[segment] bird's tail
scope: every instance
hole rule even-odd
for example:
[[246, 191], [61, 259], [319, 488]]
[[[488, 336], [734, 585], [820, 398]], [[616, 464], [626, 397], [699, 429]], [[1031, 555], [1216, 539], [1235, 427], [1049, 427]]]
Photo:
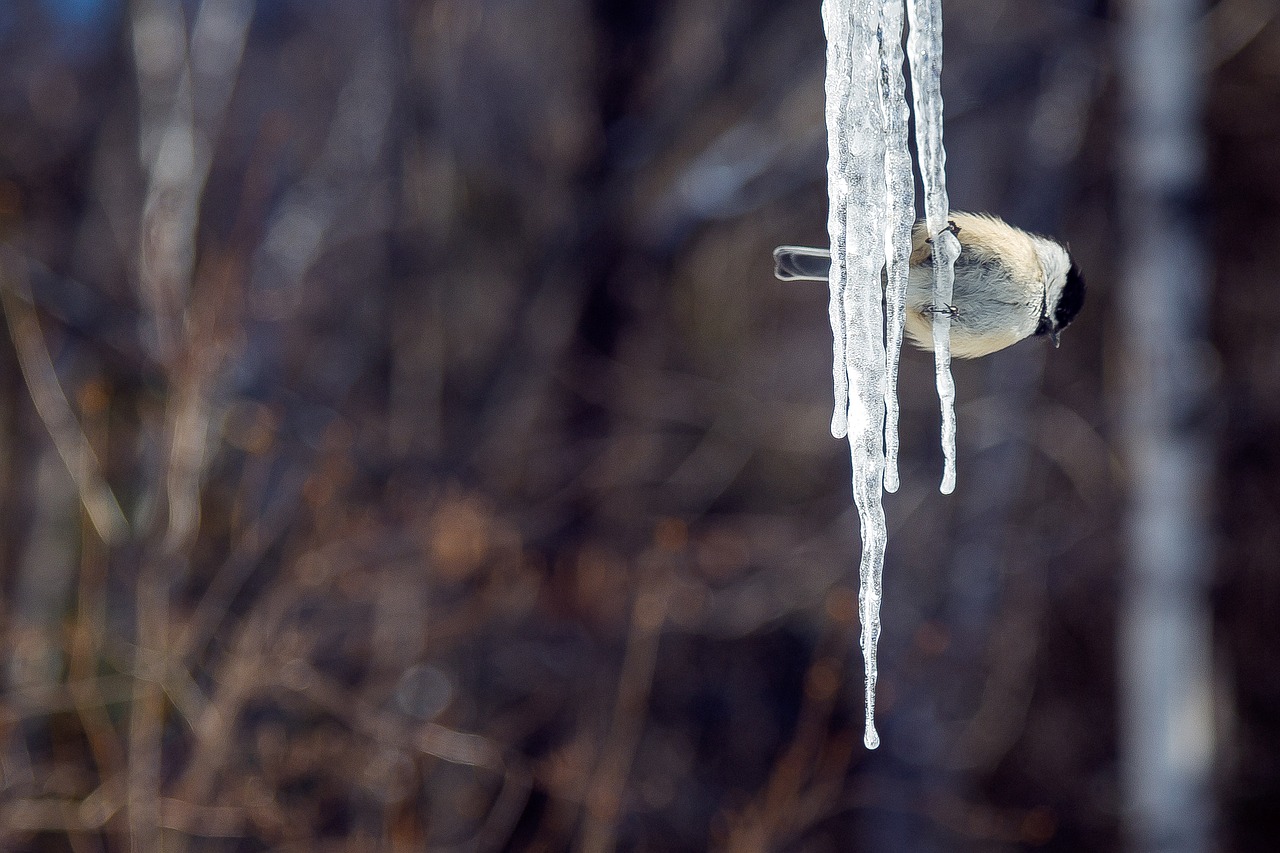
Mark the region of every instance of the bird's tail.
[[778, 279], [785, 281], [827, 281], [830, 273], [830, 251], [823, 249], [798, 246], [780, 246], [774, 250], [775, 274]]

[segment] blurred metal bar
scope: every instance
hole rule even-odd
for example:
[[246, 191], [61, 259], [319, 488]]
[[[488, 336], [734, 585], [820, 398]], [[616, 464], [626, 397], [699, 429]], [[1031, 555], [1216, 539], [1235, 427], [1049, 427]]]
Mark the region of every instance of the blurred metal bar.
[[1121, 742], [1125, 828], [1130, 849], [1141, 851], [1207, 851], [1211, 847], [1213, 738], [1210, 610], [1206, 592], [1210, 566], [1206, 493], [1212, 480], [1213, 454], [1206, 425], [1213, 357], [1205, 336], [1209, 284], [1200, 202], [1205, 155], [1201, 129], [1206, 75], [1203, 5], [1199, 0], [1125, 0], [1116, 49], [1126, 111], [1120, 183], [1125, 241], [1124, 279], [1120, 296], [1123, 384], [1120, 402], [1131, 493], [1128, 526], [1128, 557], [1119, 618], [1119, 672], [1122, 709]]

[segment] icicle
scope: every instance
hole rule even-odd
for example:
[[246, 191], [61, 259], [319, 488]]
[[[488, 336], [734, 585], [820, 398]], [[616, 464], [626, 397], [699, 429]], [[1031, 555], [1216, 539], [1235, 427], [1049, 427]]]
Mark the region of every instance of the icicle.
[[[863, 742], [871, 749], [879, 745], [874, 716], [882, 575], [887, 539], [882, 502], [883, 491], [899, 488], [897, 374], [902, 339], [914, 217], [914, 186], [908, 142], [908, 121], [901, 41], [905, 0], [824, 0], [822, 10], [827, 39], [826, 113], [829, 151], [830, 318], [833, 334], [833, 373], [835, 393], [832, 434], [849, 439], [853, 492], [861, 524], [862, 552], [859, 570], [860, 645], [864, 653], [866, 729]], [[941, 51], [940, 0], [907, 0], [911, 23], [909, 46], [916, 101], [917, 141], [926, 193], [926, 219], [934, 235], [935, 303], [949, 305], [959, 241], [946, 229], [948, 212], [941, 133], [940, 63]], [[954, 489], [954, 386], [950, 376], [949, 312], [937, 311], [934, 322], [937, 380], [943, 411], [944, 493]]]
[[864, 653], [866, 729], [863, 742], [872, 749], [880, 743], [873, 723], [881, 581], [887, 534], [881, 500], [883, 494], [886, 361], [881, 293], [886, 241], [885, 141], [880, 100], [881, 58], [878, 30], [883, 0], [824, 0], [823, 17], [828, 39], [827, 94], [829, 225], [832, 252], [830, 309], [835, 351], [836, 410], [833, 419], [833, 434], [847, 434], [851, 453], [853, 494], [861, 521], [862, 551], [859, 574], [860, 642]]
[[[959, 241], [948, 229], [949, 204], [945, 180], [945, 150], [943, 146], [942, 101], [940, 83], [942, 56], [942, 23], [941, 0], [908, 0], [910, 31], [908, 43], [914, 98], [917, 148], [925, 194], [926, 225], [933, 238], [934, 294], [935, 308], [951, 305], [955, 259], [959, 253]], [[942, 413], [942, 444], [945, 461], [941, 492], [949, 495], [955, 488], [955, 386], [950, 370], [950, 312], [936, 309], [932, 317], [936, 380]]]
[[828, 278], [830, 294], [829, 315], [833, 336], [833, 380], [835, 399], [831, 428], [833, 437], [843, 438], [847, 436], [850, 401], [847, 360], [848, 330], [844, 300], [847, 265], [848, 238], [844, 231], [843, 210], [849, 205], [850, 187], [846, 175], [848, 156], [844, 123], [850, 111], [846, 102], [853, 84], [851, 33], [855, 22], [850, 0], [823, 0], [822, 13], [828, 43], [826, 81], [826, 118], [828, 141], [828, 225], [831, 249], [831, 266]]
[[897, 379], [902, 342], [906, 294], [915, 215], [914, 202], [914, 179], [908, 141], [908, 117], [903, 66], [904, 57], [901, 42], [904, 14], [903, 0], [883, 0], [880, 22], [880, 96], [885, 142], [885, 184], [888, 215], [885, 225], [885, 248], [887, 263], [885, 292], [886, 334], [886, 386], [884, 398], [886, 415], [884, 428], [885, 460], [884, 488], [891, 493], [898, 490], [899, 409], [897, 395]]

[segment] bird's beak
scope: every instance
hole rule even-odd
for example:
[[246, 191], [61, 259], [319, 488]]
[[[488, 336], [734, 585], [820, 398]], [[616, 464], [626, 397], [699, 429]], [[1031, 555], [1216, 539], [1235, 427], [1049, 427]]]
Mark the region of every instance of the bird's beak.
[[1055, 330], [1050, 332], [1049, 335], [1055, 349], [1060, 348], [1060, 332]]

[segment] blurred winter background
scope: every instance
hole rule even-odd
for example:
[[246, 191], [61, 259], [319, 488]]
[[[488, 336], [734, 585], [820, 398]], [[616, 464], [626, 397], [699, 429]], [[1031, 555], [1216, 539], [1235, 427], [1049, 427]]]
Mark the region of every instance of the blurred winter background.
[[[852, 572], [859, 549], [844, 445], [830, 437], [830, 339], [823, 288], [775, 282], [769, 252], [778, 242], [825, 243], [824, 44], [817, 0], [8, 0], [0, 5], [0, 281], [5, 319], [0, 368], [0, 848], [19, 851], [639, 850], [1110, 851], [1126, 837], [1116, 639], [1128, 554], [1122, 289], [1120, 5], [1099, 0], [947, 0], [944, 86], [951, 203], [1067, 239], [1089, 281], [1091, 300], [1056, 352], [1037, 339], [955, 370], [959, 393], [959, 489], [944, 498], [931, 360], [913, 349], [902, 357], [902, 490], [889, 497], [879, 713], [884, 746], [864, 751]], [[1280, 348], [1273, 236], [1280, 218], [1280, 24], [1269, 0], [1221, 0], [1202, 11], [1212, 346], [1209, 405], [1187, 415], [1212, 438], [1204, 590], [1213, 609], [1214, 849], [1268, 850], [1280, 828]]]

